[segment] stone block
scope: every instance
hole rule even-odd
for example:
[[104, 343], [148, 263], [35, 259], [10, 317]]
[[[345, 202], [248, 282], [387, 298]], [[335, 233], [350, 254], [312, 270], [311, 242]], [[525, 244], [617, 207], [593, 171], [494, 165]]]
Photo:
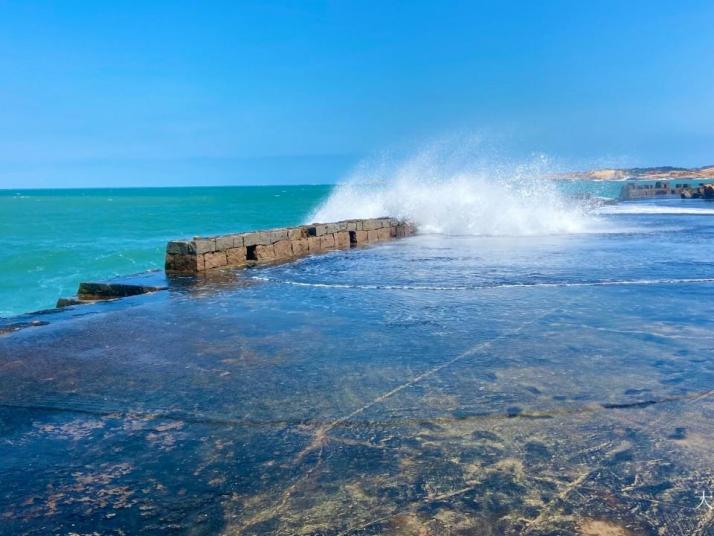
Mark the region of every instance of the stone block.
[[317, 253], [323, 251], [321, 244], [321, 237], [315, 236], [309, 236], [307, 240], [308, 242], [308, 249], [309, 253]]
[[309, 251], [308, 238], [298, 238], [300, 239], [291, 240], [292, 252], [294, 256], [302, 256], [308, 254]]
[[279, 229], [270, 230], [270, 239], [272, 243], [277, 243], [275, 242], [283, 241], [288, 239], [288, 230], [284, 228]]
[[339, 225], [336, 223], [327, 223], [329, 224], [325, 224], [325, 234], [333, 234], [339, 231]]
[[367, 219], [362, 222], [363, 226], [363, 230], [368, 231], [372, 231], [382, 227], [382, 222], [378, 219]]
[[319, 237], [320, 239], [320, 245], [323, 250], [330, 249], [335, 249], [335, 238], [333, 234], [327, 234]]
[[364, 244], [368, 242], [368, 231], [358, 230], [356, 232], [355, 230], [356, 243], [359, 244]]
[[396, 238], [397, 236], [397, 227], [395, 226], [390, 226], [388, 230], [389, 230], [390, 236], [392, 238]]
[[255, 248], [255, 259], [259, 262], [269, 262], [275, 260], [275, 253], [273, 245], [258, 244]]
[[382, 241], [391, 239], [390, 238], [390, 227], [382, 227], [375, 232], [377, 232], [378, 240]]
[[195, 243], [192, 241], [183, 240], [179, 241], [170, 241], [167, 245], [167, 254], [186, 255], [193, 254], [194, 256], [196, 252]]
[[292, 245], [290, 240], [284, 239], [276, 242], [273, 246], [275, 258], [277, 260], [285, 260], [291, 258], [293, 254]]
[[306, 227], [309, 236], [321, 236], [327, 233], [327, 224], [313, 224]]
[[306, 228], [302, 227], [298, 227], [294, 228], [289, 228], [287, 231], [289, 240], [298, 240], [302, 239], [307, 238], [308, 234]]
[[226, 250], [227, 261], [228, 265], [235, 266], [240, 266], [245, 264], [247, 259], [247, 252], [245, 247], [235, 247]]
[[194, 240], [196, 255], [202, 255], [206, 253], [210, 253], [216, 251], [215, 239], [211, 238], [195, 238]]
[[349, 232], [345, 231], [340, 231], [334, 234], [335, 240], [335, 246], [338, 248], [350, 248], [350, 239]]
[[350, 222], [346, 222], [346, 230], [349, 231], [356, 231], [357, 229], [357, 222], [353, 221], [348, 221]]
[[377, 230], [370, 230], [368, 231], [367, 232], [367, 241], [371, 243], [371, 242], [375, 242], [379, 240], [379, 235]]
[[224, 236], [220, 236], [215, 238], [216, 247], [216, 251], [225, 251], [229, 249], [234, 247], [234, 240], [233, 235], [228, 235]]
[[243, 241], [245, 246], [264, 245], [268, 245], [272, 244], [272, 237], [270, 231], [257, 231], [243, 234]]
[[[190, 254], [186, 255], [182, 254], [172, 254], [170, 253], [166, 255], [165, 262], [165, 269], [167, 272], [188, 273], [196, 273], [196, 272], [204, 269], [203, 256], [198, 257], [194, 254]], [[201, 261], [199, 266], [198, 259]]]
[[223, 267], [228, 264], [226, 252], [224, 251], [218, 251], [214, 252], [206, 253], [203, 256], [205, 265], [205, 269], [208, 270]]

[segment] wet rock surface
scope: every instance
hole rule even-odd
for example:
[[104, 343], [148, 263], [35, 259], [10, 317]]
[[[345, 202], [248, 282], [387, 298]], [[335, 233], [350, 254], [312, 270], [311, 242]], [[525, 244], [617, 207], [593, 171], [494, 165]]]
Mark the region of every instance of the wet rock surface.
[[[93, 306], [79, 316], [68, 309], [45, 325], [0, 336], [0, 534], [140, 534], [427, 535], [712, 534], [712, 511], [699, 505], [701, 493], [714, 491], [713, 358], [714, 285], [476, 286], [455, 276], [458, 263], [493, 273], [504, 270], [493, 257], [480, 262], [488, 243], [481, 241], [466, 254], [461, 243], [446, 251], [443, 237], [400, 240], [375, 248], [332, 252], [287, 265], [240, 271], [234, 278], [205, 276], [162, 293]], [[562, 245], [546, 242], [532, 255], [537, 259], [564, 257]], [[554, 265], [549, 276], [566, 282], [573, 278], [569, 263]], [[628, 247], [606, 260], [627, 267]]]

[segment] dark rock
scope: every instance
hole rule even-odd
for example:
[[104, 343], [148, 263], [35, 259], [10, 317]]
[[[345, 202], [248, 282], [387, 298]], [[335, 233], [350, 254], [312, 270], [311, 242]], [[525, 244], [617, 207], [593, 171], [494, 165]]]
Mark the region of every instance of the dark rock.
[[687, 437], [687, 433], [686, 428], [682, 427], [677, 427], [673, 433], [668, 436], [669, 439], [679, 440], [683, 440]]

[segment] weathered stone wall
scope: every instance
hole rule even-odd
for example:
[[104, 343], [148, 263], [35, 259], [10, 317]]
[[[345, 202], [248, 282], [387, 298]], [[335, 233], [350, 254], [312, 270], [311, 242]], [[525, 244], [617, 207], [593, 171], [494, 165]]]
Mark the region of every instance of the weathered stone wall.
[[391, 218], [377, 218], [373, 219], [348, 220], [334, 223], [304, 225], [298, 227], [275, 229], [212, 237], [196, 237], [192, 240], [170, 241], [167, 246], [165, 268], [168, 273], [195, 273], [222, 267], [237, 267], [255, 264], [285, 261], [309, 254], [314, 254], [336, 249], [342, 249], [393, 238], [409, 236], [415, 233], [415, 227], [409, 223]]

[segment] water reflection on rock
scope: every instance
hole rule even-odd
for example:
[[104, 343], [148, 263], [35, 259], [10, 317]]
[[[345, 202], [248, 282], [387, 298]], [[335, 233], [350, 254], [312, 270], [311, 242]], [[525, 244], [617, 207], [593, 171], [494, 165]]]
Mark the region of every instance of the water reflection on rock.
[[[437, 534], [599, 534], [711, 534], [714, 511], [698, 507], [701, 491], [714, 492], [712, 317], [714, 286], [708, 283], [601, 286], [539, 286], [430, 291], [407, 288], [429, 281], [431, 271], [403, 273], [411, 259], [428, 257], [429, 239], [418, 238], [376, 248], [305, 259], [297, 266], [282, 266], [176, 287], [163, 296], [132, 298], [68, 320], [71, 310], [49, 318], [49, 324], [0, 337], [0, 515], [3, 534]], [[533, 264], [558, 252], [558, 259], [536, 277], [564, 281], [597, 277], [585, 262], [597, 241], [606, 241], [600, 264], [618, 264], [629, 278], [657, 267], [641, 237], [591, 237], [532, 245]], [[494, 271], [482, 242], [475, 262], [459, 240], [459, 262], [440, 251], [438, 277], [451, 276], [453, 288]], [[346, 270], [360, 288], [297, 286], [279, 281], [325, 282]], [[363, 288], [374, 281], [402, 284], [404, 288]], [[683, 245], [670, 251], [671, 259], [692, 253]], [[523, 278], [523, 266], [515, 266], [507, 276]], [[249, 280], [254, 273], [268, 274], [270, 281]]]

